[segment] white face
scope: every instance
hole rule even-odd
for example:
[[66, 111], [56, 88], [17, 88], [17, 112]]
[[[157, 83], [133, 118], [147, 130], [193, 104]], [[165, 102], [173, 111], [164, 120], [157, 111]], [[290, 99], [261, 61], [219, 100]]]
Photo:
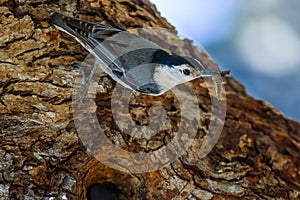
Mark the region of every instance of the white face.
[[158, 84], [161, 88], [168, 89], [169, 89], [177, 85], [194, 79], [199, 77], [200, 73], [197, 69], [187, 64], [171, 67], [165, 66], [157, 67], [154, 74], [154, 79]]
[[174, 66], [175, 71], [174, 69], [172, 75], [177, 78], [179, 79], [177, 80], [181, 82], [181, 83], [189, 81], [199, 77], [200, 73], [197, 69], [187, 64], [182, 64], [184, 65]]

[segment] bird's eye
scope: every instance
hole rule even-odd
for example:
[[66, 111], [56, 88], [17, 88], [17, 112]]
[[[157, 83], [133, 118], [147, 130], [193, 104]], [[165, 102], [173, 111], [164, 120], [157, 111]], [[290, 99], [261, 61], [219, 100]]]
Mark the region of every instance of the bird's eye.
[[183, 71], [182, 71], [184, 75], [188, 75], [187, 76], [191, 74], [189, 73], [191, 73], [189, 69], [183, 69]]

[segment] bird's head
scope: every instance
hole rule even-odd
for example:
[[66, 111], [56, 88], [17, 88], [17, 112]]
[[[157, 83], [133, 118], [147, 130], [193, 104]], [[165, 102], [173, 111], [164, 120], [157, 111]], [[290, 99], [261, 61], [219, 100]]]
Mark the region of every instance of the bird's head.
[[189, 57], [179, 56], [173, 55], [169, 55], [164, 62], [161, 62], [156, 68], [154, 74], [154, 79], [158, 85], [162, 88], [167, 90], [179, 84], [187, 82], [197, 78], [207, 76], [220, 75], [220, 73], [216, 72], [212, 72], [206, 69], [205, 68], [199, 61], [193, 58]]

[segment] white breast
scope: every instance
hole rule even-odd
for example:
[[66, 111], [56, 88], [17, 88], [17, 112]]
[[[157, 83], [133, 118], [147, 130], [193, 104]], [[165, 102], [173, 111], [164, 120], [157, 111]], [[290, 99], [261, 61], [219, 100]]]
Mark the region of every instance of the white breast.
[[166, 66], [165, 66], [159, 65], [161, 66], [156, 66], [153, 77], [154, 77], [155, 82], [159, 85], [162, 90], [168, 90], [179, 84], [183, 83], [190, 80], [185, 80], [184, 78], [177, 69]]

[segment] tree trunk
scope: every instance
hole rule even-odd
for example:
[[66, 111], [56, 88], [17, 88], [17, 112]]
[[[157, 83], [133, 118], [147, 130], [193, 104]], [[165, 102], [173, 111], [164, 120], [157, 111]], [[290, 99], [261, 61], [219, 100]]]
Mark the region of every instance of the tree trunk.
[[[113, 120], [110, 101], [113, 94], [113, 87], [117, 84], [109, 77], [102, 73], [96, 85], [92, 86], [97, 88], [95, 103], [83, 108], [75, 120], [74, 115], [76, 108], [72, 106], [78, 99], [72, 100], [75, 77], [82, 73], [71, 65], [83, 61], [88, 53], [82, 46], [69, 36], [56, 29], [47, 23], [51, 10], [90, 21], [94, 21], [124, 29], [143, 27], [174, 29], [157, 11], [154, 5], [145, 0], [52, 0], [0, 0], [0, 158], [0, 199], [56, 199], [85, 199], [98, 192], [102, 198], [110, 196], [116, 199], [282, 199], [300, 199], [300, 123], [285, 118], [280, 112], [266, 103], [252, 98], [246, 94], [244, 87], [231, 77], [223, 77], [226, 92], [227, 110], [225, 125], [218, 142], [206, 157], [201, 157], [198, 153], [211, 118], [206, 118], [200, 122], [204, 128], [199, 128], [195, 142], [176, 160], [155, 171], [147, 171], [143, 173], [135, 173], [129, 169], [107, 165], [99, 160], [112, 152], [105, 151], [95, 156], [92, 145], [88, 147], [80, 134], [76, 123], [81, 120], [85, 123], [81, 132], [91, 128], [90, 122], [82, 120], [94, 111], [110, 141], [131, 152], [147, 152], [158, 146], [166, 144], [166, 136], [172, 139], [172, 134], [154, 137], [145, 145], [142, 140], [136, 140], [121, 131]], [[149, 116], [143, 111], [149, 111], [152, 104], [162, 104], [168, 111], [175, 113], [171, 121], [173, 129], [180, 128], [180, 121], [173, 109], [174, 98], [168, 93], [160, 97], [149, 97], [143, 94], [130, 101], [131, 117], [141, 124], [149, 122]], [[211, 108], [204, 106], [211, 101], [208, 90], [201, 86], [201, 80], [195, 80], [187, 84], [195, 89], [197, 97], [201, 103], [202, 116], [210, 116]], [[160, 45], [173, 44], [172, 52], [181, 53], [180, 47], [192, 44], [187, 40], [182, 41], [167, 36]], [[216, 68], [215, 64], [208, 60], [205, 53], [197, 55], [209, 68]], [[96, 140], [97, 132], [88, 135], [87, 139], [101, 143], [103, 138]], [[183, 53], [195, 56], [195, 52], [191, 51]], [[131, 147], [135, 143], [139, 143], [138, 147]], [[125, 164], [132, 162], [126, 158]]]

